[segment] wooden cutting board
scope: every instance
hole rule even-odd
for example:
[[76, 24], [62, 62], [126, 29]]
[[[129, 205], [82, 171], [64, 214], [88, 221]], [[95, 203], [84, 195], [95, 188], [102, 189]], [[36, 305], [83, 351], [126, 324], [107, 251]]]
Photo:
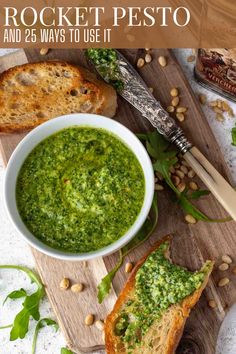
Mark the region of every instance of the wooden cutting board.
[[[117, 259], [116, 254], [89, 262], [86, 268], [79, 262], [67, 262], [54, 259], [32, 249], [38, 270], [45, 285], [47, 293], [70, 348], [77, 353], [90, 351], [103, 348], [102, 335], [95, 326], [89, 328], [84, 326], [84, 318], [89, 313], [95, 314], [97, 319], [103, 319], [110, 310], [127, 277], [123, 266], [116, 276], [110, 296], [106, 299], [102, 305], [98, 304], [96, 298], [96, 286], [104, 275], [114, 266]], [[171, 202], [168, 191], [159, 192], [159, 220], [157, 229], [151, 238], [143, 245], [131, 253], [127, 260], [135, 263], [156, 240], [169, 233], [174, 235], [172, 247], [172, 257], [175, 262], [194, 270], [200, 267], [204, 260], [209, 258], [215, 260], [218, 265], [223, 254], [229, 254], [236, 262], [236, 235], [234, 222], [222, 223], [211, 223], [199, 222], [195, 225], [187, 225], [184, 221], [183, 214], [179, 207]], [[230, 179], [221, 151], [202, 112], [198, 102], [191, 90], [182, 70], [171, 52], [164, 49], [152, 50], [153, 62], [141, 69], [140, 73], [148, 85], [154, 88], [154, 96], [160, 100], [164, 106], [168, 106], [170, 102], [170, 88], [179, 87], [181, 95], [181, 104], [189, 108], [186, 120], [182, 125], [187, 135], [201, 150], [221, 173]], [[225, 309], [236, 300], [236, 277], [229, 271], [223, 274], [218, 271], [214, 271], [207, 288], [187, 322], [181, 342], [177, 352], [181, 353], [202, 354], [213, 354], [220, 324], [225, 313]], [[66, 60], [75, 64], [87, 65], [81, 50], [51, 50], [46, 57], [39, 56], [39, 49], [22, 50], [0, 59], [0, 71], [21, 63], [55, 59]], [[135, 132], [140, 132], [150, 129], [149, 123], [133, 108], [126, 102], [119, 98], [119, 107], [115, 119], [121, 122]], [[217, 218], [225, 217], [225, 213], [214, 198], [210, 196], [198, 201], [198, 205], [210, 216]], [[3, 158], [6, 164], [15, 147], [24, 135], [0, 136], [0, 145]], [[59, 283], [64, 276], [70, 278], [72, 282], [83, 282], [85, 286], [85, 291], [78, 295], [71, 292], [60, 290]], [[136, 62], [138, 57], [144, 53], [140, 50], [126, 50], [122, 52], [132, 63]], [[228, 276], [231, 280], [230, 284], [223, 288], [218, 288], [216, 284], [221, 276]], [[160, 67], [157, 60], [159, 55], [165, 55], [168, 59], [168, 66], [164, 68]], [[214, 298], [218, 305], [218, 310], [210, 309], [207, 304], [208, 298]]]

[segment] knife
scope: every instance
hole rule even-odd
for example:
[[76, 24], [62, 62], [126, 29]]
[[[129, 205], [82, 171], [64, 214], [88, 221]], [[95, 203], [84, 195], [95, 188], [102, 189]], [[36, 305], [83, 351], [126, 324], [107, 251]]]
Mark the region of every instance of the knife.
[[[216, 198], [235, 221], [236, 221], [236, 192], [232, 187], [197, 148], [191, 144], [180, 127], [176, 123], [176, 122], [162, 106], [160, 102], [155, 99], [143, 80], [134, 68], [122, 54], [116, 50], [118, 68], [120, 72], [120, 79], [123, 83], [123, 87], [119, 92], [120, 95], [140, 112], [157, 130], [161, 134], [169, 141], [177, 146], [183, 155], [183, 157]], [[107, 75], [102, 75], [101, 71], [97, 70], [96, 65], [90, 60], [90, 64], [94, 66], [96, 70], [106, 82], [110, 83], [109, 76]]]

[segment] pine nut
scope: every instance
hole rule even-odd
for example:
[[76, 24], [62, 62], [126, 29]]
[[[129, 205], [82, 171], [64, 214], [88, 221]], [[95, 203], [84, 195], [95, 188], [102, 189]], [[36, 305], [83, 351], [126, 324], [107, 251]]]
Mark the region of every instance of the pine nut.
[[236, 267], [234, 267], [232, 271], [234, 275], [235, 273], [236, 275]]
[[172, 176], [172, 180], [175, 186], [178, 186], [180, 183], [180, 178], [178, 176], [174, 175]]
[[181, 161], [182, 165], [183, 165], [187, 167], [190, 167], [187, 161], [183, 160]]
[[186, 176], [188, 174], [188, 170], [186, 166], [182, 165], [181, 165], [180, 169]]
[[172, 113], [175, 111], [175, 107], [171, 106], [168, 106], [167, 108], [167, 112]]
[[49, 48], [41, 48], [40, 51], [40, 55], [44, 56], [45, 55], [49, 52]]
[[224, 263], [231, 264], [232, 262], [232, 261], [231, 257], [227, 255], [223, 255], [222, 258], [221, 258]]
[[167, 59], [163, 56], [159, 56], [158, 61], [161, 66], [164, 67], [167, 65]]
[[224, 287], [225, 286], [229, 283], [229, 279], [226, 277], [221, 279], [220, 280], [218, 283], [219, 288], [220, 287]]
[[179, 95], [179, 92], [177, 88], [172, 88], [170, 92], [170, 95], [173, 97], [175, 97]]
[[176, 117], [180, 122], [183, 122], [185, 119], [185, 117], [183, 113], [178, 113], [177, 112]]
[[174, 174], [175, 173], [175, 169], [172, 165], [169, 169], [170, 173]]
[[151, 49], [149, 48], [145, 48], [145, 51], [149, 51]]
[[179, 96], [177, 96], [173, 98], [171, 102], [171, 105], [175, 107], [177, 107], [179, 103], [180, 99], [179, 100]]
[[88, 265], [87, 261], [83, 261], [83, 266], [85, 269]]
[[125, 267], [125, 271], [126, 273], [130, 273], [131, 272], [133, 268], [133, 264], [129, 262], [127, 263], [126, 263]]
[[157, 170], [155, 173], [159, 180], [162, 181], [163, 181], [163, 177]]
[[144, 66], [145, 62], [143, 58], [139, 58], [137, 62], [137, 66], [138, 68], [142, 68]]
[[196, 175], [195, 171], [191, 169], [188, 173], [188, 177], [191, 178], [192, 178]]
[[82, 292], [84, 287], [82, 283], [76, 283], [78, 284], [73, 284], [71, 287], [71, 291], [75, 293], [77, 293]]
[[145, 61], [146, 63], [150, 63], [152, 61], [152, 57], [148, 52], [145, 56]]
[[182, 179], [183, 179], [185, 175], [184, 174], [181, 170], [176, 170], [176, 172], [175, 172], [177, 176], [181, 178]]
[[188, 214], [185, 216], [185, 221], [190, 224], [196, 224], [197, 221], [192, 215]]
[[152, 94], [154, 92], [154, 88], [153, 87], [149, 87], [149, 90]]
[[180, 169], [180, 164], [177, 162], [174, 166], [174, 168], [178, 169], [179, 167]]
[[178, 191], [182, 193], [185, 189], [186, 188], [186, 184], [183, 182], [181, 182], [177, 187], [178, 190], [180, 190]]
[[213, 308], [217, 308], [215, 307], [217, 306], [215, 300], [211, 299], [213, 300], [209, 300], [208, 303], [209, 307]]
[[199, 94], [198, 98], [199, 98], [200, 103], [203, 105], [205, 105], [207, 100], [206, 95], [202, 94]]
[[210, 107], [216, 107], [217, 105], [217, 101], [211, 101], [209, 104]]
[[155, 184], [156, 183], [158, 182], [158, 178], [156, 176], [154, 179]]
[[95, 322], [95, 326], [101, 331], [105, 330], [104, 329], [104, 322], [102, 320], [98, 320]]
[[216, 120], [220, 122], [223, 122], [224, 121], [224, 117], [222, 113], [217, 113], [216, 116]]
[[190, 62], [196, 61], [194, 60], [196, 59], [195, 55], [191, 55], [187, 57], [187, 61]]
[[70, 286], [70, 280], [67, 278], [63, 278], [60, 283], [60, 288], [64, 290], [67, 290]]
[[84, 320], [85, 325], [90, 326], [94, 323], [94, 315], [92, 314], [88, 314], [85, 318], [85, 322]]
[[215, 107], [213, 107], [213, 111], [216, 113], [220, 113], [221, 115], [222, 111], [218, 106]]
[[197, 183], [193, 182], [190, 182], [189, 185], [190, 189], [192, 189], [194, 191], [198, 190], [198, 187]]
[[177, 113], [183, 113], [187, 112], [187, 108], [185, 107], [177, 107], [177, 110], [176, 108]]
[[226, 263], [221, 263], [223, 264], [220, 264], [218, 268], [219, 270], [224, 271], [228, 269], [229, 267], [230, 266]]
[[155, 184], [155, 189], [156, 191], [160, 191], [164, 190], [164, 187], [163, 186], [159, 184]]

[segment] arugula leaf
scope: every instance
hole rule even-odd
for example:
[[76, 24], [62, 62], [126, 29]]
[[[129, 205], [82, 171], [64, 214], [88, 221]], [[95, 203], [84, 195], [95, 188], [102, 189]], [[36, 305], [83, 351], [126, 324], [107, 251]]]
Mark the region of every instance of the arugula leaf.
[[75, 354], [73, 352], [66, 348], [61, 348], [61, 354]]
[[40, 317], [39, 310], [40, 301], [43, 297], [45, 293], [43, 285], [38, 277], [33, 271], [26, 267], [13, 265], [0, 265], [0, 269], [13, 269], [25, 272], [28, 275], [32, 282], [36, 284], [37, 290], [33, 294], [29, 295], [26, 294], [22, 309], [16, 316], [14, 320], [10, 334], [10, 340], [13, 341], [19, 338], [23, 339], [28, 331], [29, 323], [31, 317], [38, 321]]
[[236, 127], [233, 127], [231, 132], [232, 138], [232, 145], [236, 146]]
[[35, 354], [37, 341], [38, 334], [40, 330], [41, 329], [46, 326], [53, 326], [55, 330], [56, 331], [57, 331], [59, 327], [57, 323], [53, 320], [49, 318], [44, 318], [40, 320], [39, 320], [36, 326], [33, 339], [32, 346], [32, 354]]
[[12, 291], [10, 294], [8, 294], [3, 303], [3, 305], [4, 305], [8, 298], [9, 299], [18, 299], [24, 297], [28, 296], [27, 295], [26, 291], [22, 288], [19, 290]]
[[98, 303], [102, 303], [105, 297], [109, 294], [114, 277], [119, 269], [123, 263], [125, 257], [135, 248], [139, 246], [149, 238], [155, 229], [157, 224], [158, 217], [157, 195], [155, 192], [154, 196], [151, 209], [151, 213], [150, 217], [148, 217], [143, 225], [134, 238], [126, 245], [120, 250], [119, 255], [119, 259], [115, 267], [103, 278], [98, 286]]
[[198, 191], [194, 191], [190, 194], [188, 194], [188, 199], [198, 199], [203, 196], [211, 194], [210, 193], [210, 191], [206, 190], [196, 190]]

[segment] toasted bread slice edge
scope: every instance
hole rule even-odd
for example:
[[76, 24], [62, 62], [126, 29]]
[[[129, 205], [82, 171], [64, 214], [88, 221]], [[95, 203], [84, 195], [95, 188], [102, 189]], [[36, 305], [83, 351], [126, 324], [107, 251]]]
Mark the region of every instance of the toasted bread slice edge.
[[[167, 235], [155, 244], [144, 257], [141, 258], [134, 268], [131, 274], [119, 296], [111, 313], [107, 317], [105, 323], [105, 340], [106, 350], [107, 354], [118, 354], [115, 348], [119, 342], [119, 337], [113, 334], [114, 325], [119, 313], [122, 306], [130, 295], [134, 289], [135, 283], [135, 277], [138, 270], [146, 260], [150, 254], [154, 251], [159, 248], [162, 243], [171, 241], [171, 236]], [[186, 320], [191, 310], [199, 299], [203, 291], [207, 284], [208, 280], [213, 268], [213, 262], [211, 262], [207, 273], [201, 287], [192, 294], [187, 297], [183, 300], [181, 305], [182, 311], [182, 316], [176, 316], [173, 324], [169, 333], [168, 338], [167, 350], [162, 354], [173, 354], [175, 351], [181, 338]]]

